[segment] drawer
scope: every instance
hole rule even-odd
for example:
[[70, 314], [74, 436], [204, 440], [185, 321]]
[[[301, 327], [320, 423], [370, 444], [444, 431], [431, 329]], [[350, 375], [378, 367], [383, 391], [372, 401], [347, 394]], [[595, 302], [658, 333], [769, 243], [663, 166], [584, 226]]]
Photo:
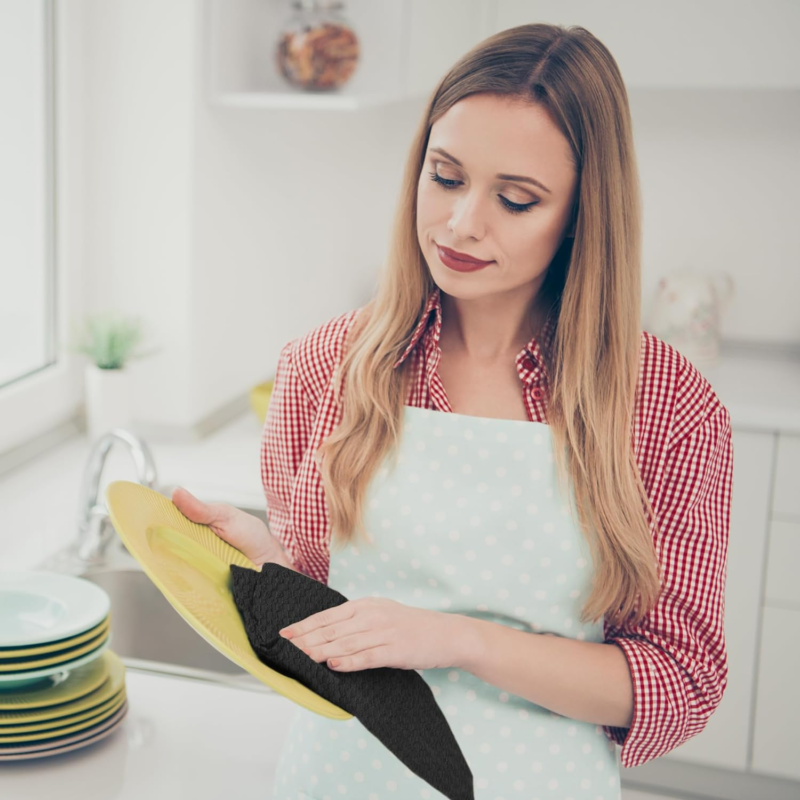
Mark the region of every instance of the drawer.
[[781, 433], [778, 438], [777, 461], [772, 513], [773, 517], [796, 517], [800, 522], [800, 435]]
[[797, 677], [800, 673], [800, 611], [766, 606], [763, 610], [753, 747], [752, 771], [800, 781], [800, 760], [798, 756], [798, 740], [797, 725], [800, 718], [800, 690]]
[[800, 522], [772, 521], [769, 530], [769, 547], [765, 593], [765, 603], [780, 606], [795, 606], [800, 612], [800, 583], [797, 579], [798, 565], [800, 565]]

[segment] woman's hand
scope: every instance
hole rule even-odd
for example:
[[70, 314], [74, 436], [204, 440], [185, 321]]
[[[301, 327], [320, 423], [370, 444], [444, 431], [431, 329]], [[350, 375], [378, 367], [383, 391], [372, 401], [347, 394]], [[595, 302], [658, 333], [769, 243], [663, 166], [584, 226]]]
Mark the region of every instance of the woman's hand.
[[215, 534], [248, 557], [253, 563], [260, 567], [263, 563], [274, 562], [297, 571], [290, 561], [280, 544], [272, 535], [262, 520], [226, 503], [204, 503], [180, 486], [174, 489], [171, 499], [182, 514], [194, 522], [209, 526]]
[[418, 670], [454, 666], [454, 639], [458, 641], [458, 631], [454, 629], [461, 616], [408, 606], [388, 598], [363, 597], [316, 613], [279, 631], [316, 662], [328, 661], [328, 666], [339, 671], [352, 671], [382, 667]]

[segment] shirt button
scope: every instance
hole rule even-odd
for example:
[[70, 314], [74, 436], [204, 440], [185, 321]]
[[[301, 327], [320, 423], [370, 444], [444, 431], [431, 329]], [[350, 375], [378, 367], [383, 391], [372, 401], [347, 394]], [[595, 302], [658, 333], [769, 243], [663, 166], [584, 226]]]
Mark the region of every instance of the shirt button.
[[535, 364], [532, 358], [527, 356], [523, 359], [522, 363], [525, 368], [529, 370], [533, 370], [535, 368]]
[[537, 400], [542, 398], [545, 393], [543, 389], [538, 387], [534, 387], [531, 391], [532, 396]]

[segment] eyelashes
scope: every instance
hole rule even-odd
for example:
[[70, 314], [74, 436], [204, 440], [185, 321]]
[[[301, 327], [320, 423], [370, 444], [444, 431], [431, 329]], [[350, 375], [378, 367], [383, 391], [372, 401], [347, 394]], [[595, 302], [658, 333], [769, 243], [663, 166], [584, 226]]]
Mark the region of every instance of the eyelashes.
[[[539, 201], [532, 202], [527, 204], [517, 204], [508, 200], [501, 195], [498, 195], [505, 208], [511, 213], [517, 214], [530, 211], [533, 206], [537, 205]], [[432, 180], [447, 190], [453, 189], [460, 181], [445, 179], [440, 176], [435, 172], [428, 172]]]

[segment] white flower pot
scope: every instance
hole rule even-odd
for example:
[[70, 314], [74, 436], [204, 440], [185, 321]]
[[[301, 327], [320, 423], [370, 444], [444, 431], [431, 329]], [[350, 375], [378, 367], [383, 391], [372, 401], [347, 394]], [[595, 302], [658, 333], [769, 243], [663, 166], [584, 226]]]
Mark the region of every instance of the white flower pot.
[[85, 397], [87, 434], [91, 442], [114, 428], [119, 427], [130, 429], [132, 424], [130, 375], [126, 369], [102, 369], [93, 363], [87, 363], [85, 373]]

